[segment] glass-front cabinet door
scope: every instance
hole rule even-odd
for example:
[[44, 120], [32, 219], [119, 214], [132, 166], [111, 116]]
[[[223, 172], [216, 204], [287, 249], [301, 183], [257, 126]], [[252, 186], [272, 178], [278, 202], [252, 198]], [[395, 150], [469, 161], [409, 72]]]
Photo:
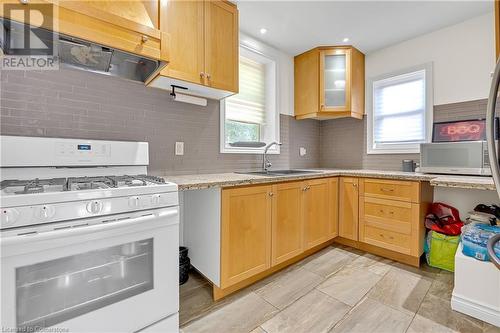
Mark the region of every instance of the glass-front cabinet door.
[[337, 49], [335, 50], [325, 50], [320, 52], [320, 107], [321, 111], [348, 111], [350, 108], [350, 83], [351, 79], [350, 68], [350, 49]]

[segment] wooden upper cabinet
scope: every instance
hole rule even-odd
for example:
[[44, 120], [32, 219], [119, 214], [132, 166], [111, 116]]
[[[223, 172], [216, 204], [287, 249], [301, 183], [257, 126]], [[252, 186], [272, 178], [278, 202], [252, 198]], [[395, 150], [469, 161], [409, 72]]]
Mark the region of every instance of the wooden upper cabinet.
[[329, 194], [330, 190], [329, 179], [316, 179], [304, 182], [305, 186], [303, 206], [305, 233], [305, 250], [309, 249], [330, 239], [330, 198]]
[[271, 229], [272, 207], [272, 185], [266, 186], [255, 186], [222, 190], [221, 248], [221, 288], [228, 287], [266, 270], [271, 267]]
[[213, 88], [234, 92], [238, 92], [239, 45], [238, 44], [239, 37], [238, 20], [238, 12], [235, 6], [223, 1], [209, 0], [205, 2], [205, 70], [206, 84]]
[[220, 0], [178, 1], [173, 0], [168, 2], [165, 9], [160, 9], [160, 29], [171, 36], [170, 49], [170, 62], [163, 70], [149, 80], [148, 85], [153, 87], [170, 90], [172, 85], [182, 86], [189, 89], [184, 93], [216, 99], [220, 99], [238, 92], [239, 48], [239, 36], [238, 11], [236, 6], [232, 3]]
[[274, 193], [272, 211], [273, 211], [272, 226], [272, 266], [277, 265], [302, 253], [304, 246], [303, 240], [304, 232], [302, 209], [303, 209], [302, 200], [304, 186], [302, 182], [290, 182], [288, 183], [282, 183], [274, 185], [272, 192]]
[[310, 118], [321, 119], [327, 119], [345, 117], [351, 117], [362, 119], [364, 111], [364, 54], [352, 46], [342, 46], [340, 47], [322, 47], [316, 48], [295, 57], [295, 118], [300, 119]]
[[359, 195], [358, 186], [359, 182], [358, 178], [344, 177], [340, 177], [339, 194], [339, 236], [348, 239], [358, 241], [358, 219]]
[[204, 58], [204, 19], [205, 3], [202, 1], [168, 1], [166, 8], [161, 10], [161, 28], [170, 34], [171, 41], [170, 48], [170, 62], [162, 72], [163, 75], [194, 83], [204, 84], [204, 69], [205, 65]]

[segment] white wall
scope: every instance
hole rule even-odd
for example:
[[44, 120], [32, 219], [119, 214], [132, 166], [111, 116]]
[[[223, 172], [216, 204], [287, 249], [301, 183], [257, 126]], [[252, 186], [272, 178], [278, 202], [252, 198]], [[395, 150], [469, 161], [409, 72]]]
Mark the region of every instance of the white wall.
[[258, 40], [245, 34], [240, 32], [240, 43], [260, 52], [266, 55], [272, 56], [276, 60], [277, 78], [277, 93], [279, 112], [286, 115], [294, 115], [294, 61], [293, 56], [289, 55]]
[[433, 62], [434, 84], [434, 105], [488, 98], [490, 82], [490, 74], [493, 70], [495, 63], [494, 36], [494, 13], [484, 15], [473, 18], [458, 24], [441, 29], [371, 53], [366, 56], [366, 79], [428, 62]]
[[434, 190], [434, 202], [442, 202], [453, 206], [459, 210], [461, 219], [465, 220], [468, 212], [473, 210], [476, 205], [481, 203], [486, 204], [499, 204], [499, 199], [496, 191], [485, 190], [463, 189], [457, 188], [435, 187]]

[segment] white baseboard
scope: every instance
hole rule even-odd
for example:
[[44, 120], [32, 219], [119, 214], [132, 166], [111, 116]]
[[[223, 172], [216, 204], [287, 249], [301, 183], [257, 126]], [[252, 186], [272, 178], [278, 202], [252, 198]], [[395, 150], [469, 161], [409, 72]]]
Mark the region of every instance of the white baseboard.
[[451, 308], [456, 311], [463, 313], [491, 324], [500, 327], [500, 309], [495, 309], [478, 303], [466, 298], [458, 296], [454, 294], [451, 300]]

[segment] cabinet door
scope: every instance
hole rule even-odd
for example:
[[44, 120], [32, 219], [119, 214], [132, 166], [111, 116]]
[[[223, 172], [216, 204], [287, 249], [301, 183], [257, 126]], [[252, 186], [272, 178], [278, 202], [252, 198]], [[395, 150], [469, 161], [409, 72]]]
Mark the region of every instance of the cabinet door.
[[223, 189], [222, 194], [221, 247], [221, 288], [226, 288], [269, 268], [271, 259], [271, 219], [272, 207], [271, 194], [272, 186], [255, 186], [250, 187], [231, 189]]
[[238, 24], [238, 9], [233, 5], [224, 1], [216, 0], [205, 0], [205, 62], [206, 84], [211, 87], [227, 91], [238, 92], [238, 69], [239, 65]]
[[173, 78], [200, 84], [204, 84], [204, 11], [205, 5], [203, 1], [168, 1], [166, 8], [161, 10], [161, 30], [170, 34], [170, 63], [162, 70], [162, 74]]
[[325, 50], [320, 52], [320, 107], [321, 111], [350, 111], [350, 96], [351, 74], [350, 72], [351, 50], [347, 49], [337, 49], [333, 50]]
[[326, 241], [330, 238], [330, 229], [329, 190], [329, 179], [318, 179], [305, 182], [305, 191], [303, 205], [304, 213], [305, 235], [305, 250], [309, 249]]
[[289, 183], [283, 183], [273, 186], [274, 197], [273, 201], [272, 236], [272, 265], [276, 265], [302, 253], [304, 242], [303, 238], [304, 230], [302, 216], [302, 204], [303, 190], [304, 186], [302, 182], [291, 182]]
[[358, 178], [342, 177], [341, 176], [340, 181], [339, 197], [340, 195], [339, 206], [339, 236], [353, 240], [358, 240], [358, 205], [359, 207], [358, 198]]
[[329, 231], [330, 239], [338, 236], [338, 232], [339, 210], [339, 178], [329, 178], [330, 192], [330, 227]]

